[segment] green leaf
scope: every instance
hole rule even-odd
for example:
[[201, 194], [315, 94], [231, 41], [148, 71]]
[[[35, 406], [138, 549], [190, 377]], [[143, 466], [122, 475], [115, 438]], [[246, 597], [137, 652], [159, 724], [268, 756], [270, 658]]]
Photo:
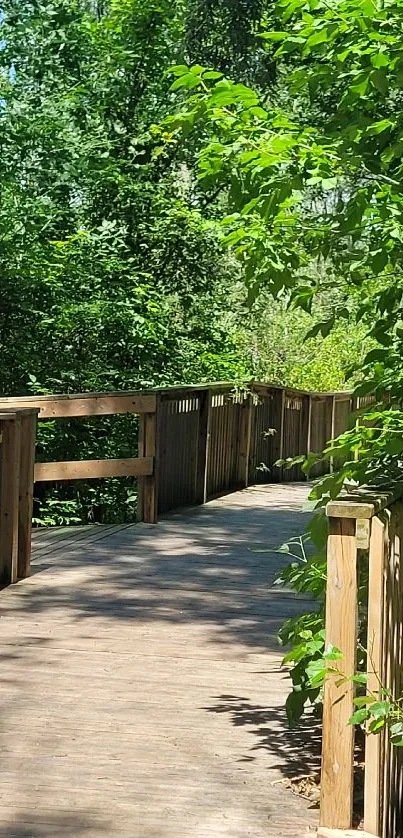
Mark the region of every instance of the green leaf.
[[190, 74], [197, 76], [201, 76], [200, 75], [205, 73], [207, 69], [198, 64], [195, 65], [192, 65], [189, 69]]
[[288, 37], [289, 33], [282, 31], [274, 31], [270, 32], [259, 33], [259, 37], [268, 41], [280, 41], [284, 40]]
[[326, 673], [326, 666], [324, 663], [323, 659], [316, 660], [310, 661], [306, 667], [306, 674], [309, 682], [312, 687], [316, 687], [322, 685], [325, 679]]
[[375, 719], [388, 716], [390, 714], [392, 707], [390, 702], [384, 701], [377, 701], [372, 704], [371, 709], [371, 714]]
[[307, 47], [310, 47], [327, 42], [328, 40], [328, 31], [327, 27], [323, 27], [314, 33], [307, 39], [306, 44]]
[[208, 70], [203, 72], [203, 79], [211, 80], [215, 80], [223, 78], [223, 74], [221, 72], [210, 70]]
[[369, 718], [369, 711], [366, 707], [358, 710], [353, 714], [349, 720], [349, 724], [353, 725], [357, 725], [362, 724]]
[[361, 75], [360, 80], [351, 85], [349, 89], [351, 92], [356, 94], [361, 97], [365, 95], [367, 91], [369, 83], [369, 79], [370, 77], [368, 72], [367, 74]]
[[367, 133], [370, 135], [377, 135], [382, 133], [387, 130], [392, 130], [395, 126], [395, 122], [389, 119], [382, 119], [371, 124], [367, 129]]
[[380, 717], [382, 718], [377, 718], [370, 722], [369, 725], [369, 731], [372, 733], [378, 733], [385, 728], [386, 722], [385, 717]]
[[286, 705], [285, 705], [288, 722], [291, 728], [295, 726], [295, 725], [300, 719], [309, 696], [307, 692], [303, 690], [299, 691], [292, 691], [288, 696], [286, 700]]
[[171, 91], [175, 91], [181, 88], [188, 89], [189, 90], [201, 85], [201, 79], [190, 73], [180, 76], [171, 86]]
[[376, 700], [373, 696], [367, 695], [363, 696], [359, 696], [354, 698], [354, 704], [359, 708], [370, 705], [372, 703]]
[[187, 65], [174, 65], [168, 69], [168, 73], [170, 73], [178, 77], [188, 73], [189, 69]]
[[387, 75], [385, 69], [378, 69], [373, 71], [371, 75], [371, 82], [382, 94], [386, 96], [389, 90], [389, 84]]
[[306, 341], [311, 338], [313, 338], [320, 334], [325, 337], [329, 334], [334, 326], [335, 320], [334, 316], [327, 320], [320, 323], [315, 324], [306, 334], [304, 338], [305, 342]]

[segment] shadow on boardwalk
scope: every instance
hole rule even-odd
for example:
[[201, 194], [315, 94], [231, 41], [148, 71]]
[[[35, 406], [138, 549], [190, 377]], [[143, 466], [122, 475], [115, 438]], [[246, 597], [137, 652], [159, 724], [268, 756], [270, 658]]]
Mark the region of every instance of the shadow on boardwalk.
[[37, 550], [34, 576], [2, 593], [0, 647], [3, 680], [1, 739], [2, 760], [0, 806], [0, 837], [15, 838], [173, 838], [302, 838], [316, 816], [305, 802], [275, 784], [283, 778], [313, 771], [316, 765], [317, 733], [287, 730], [283, 707], [288, 686], [275, 636], [282, 621], [305, 610], [309, 604], [273, 587], [274, 578], [287, 558], [269, 551], [304, 528], [305, 517], [299, 510], [308, 488], [274, 486], [238, 493], [199, 509], [166, 517], [156, 526], [128, 526], [93, 543], [81, 542]]
[[[35, 615], [47, 610], [54, 612], [69, 609], [73, 620], [98, 619], [114, 621], [162, 621], [170, 624], [211, 623], [217, 639], [221, 644], [238, 642], [257, 651], [268, 649], [278, 651], [277, 632], [282, 621], [304, 611], [304, 600], [273, 585], [276, 575], [287, 562], [286, 556], [271, 552], [287, 538], [302, 532], [308, 516], [300, 512], [301, 501], [307, 491], [306, 486], [288, 488], [272, 486], [271, 506], [265, 505], [265, 494], [257, 490], [249, 496], [262, 506], [232, 505], [228, 498], [191, 511], [173, 515], [159, 522], [156, 529], [151, 525], [130, 526], [95, 543], [52, 552], [34, 563], [34, 585], [25, 585], [19, 597], [15, 595], [3, 604], [3, 613], [21, 611]], [[278, 506], [275, 500], [276, 490], [281, 494]], [[38, 584], [38, 573], [42, 576], [42, 584]], [[296, 498], [290, 500], [293, 490]]]
[[235, 727], [246, 727], [253, 738], [254, 743], [240, 761], [250, 762], [256, 759], [260, 751], [265, 750], [278, 757], [278, 762], [274, 767], [280, 770], [285, 777], [292, 779], [302, 776], [317, 775], [320, 766], [321, 746], [321, 724], [319, 720], [310, 715], [302, 719], [297, 727], [292, 729], [288, 728], [285, 710], [281, 707], [266, 707], [251, 703], [246, 697], [225, 694], [217, 697], [216, 703], [205, 708], [209, 713], [226, 714]]

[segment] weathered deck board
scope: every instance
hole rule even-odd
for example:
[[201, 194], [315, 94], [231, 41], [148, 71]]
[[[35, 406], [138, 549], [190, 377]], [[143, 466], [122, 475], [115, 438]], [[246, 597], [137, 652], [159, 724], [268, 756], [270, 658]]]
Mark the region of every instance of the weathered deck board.
[[114, 838], [279, 838], [301, 838], [318, 819], [315, 810], [275, 781], [311, 769], [312, 761], [302, 733], [287, 731], [282, 708], [287, 686], [275, 637], [280, 622], [301, 611], [304, 605], [290, 594], [270, 587], [284, 557], [272, 553], [252, 551], [274, 546], [302, 529], [303, 519], [299, 511], [307, 487], [287, 485], [256, 488], [240, 492], [191, 511], [167, 517], [158, 524], [114, 528], [74, 529], [67, 540], [66, 533], [35, 535], [33, 577], [1, 592], [0, 648], [2, 672], [0, 835], [9, 838]]

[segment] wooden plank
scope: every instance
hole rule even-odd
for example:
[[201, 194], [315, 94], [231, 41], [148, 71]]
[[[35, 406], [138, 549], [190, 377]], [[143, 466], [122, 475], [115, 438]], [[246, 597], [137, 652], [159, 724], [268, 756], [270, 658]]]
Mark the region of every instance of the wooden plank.
[[[275, 631], [293, 607], [295, 615], [305, 608], [292, 595], [280, 600], [266, 586], [259, 616], [252, 611], [255, 554], [251, 549], [250, 521], [253, 516], [253, 543], [275, 545], [301, 529], [301, 517], [297, 507], [307, 492], [299, 487], [272, 489], [238, 493], [205, 510], [173, 516], [155, 527], [134, 527], [92, 546], [82, 545], [69, 566], [59, 566], [56, 552], [53, 565], [3, 592], [0, 640], [3, 707], [0, 834], [6, 838], [186, 838], [277, 838], [302, 838], [318, 817], [314, 808], [280, 784], [279, 757], [294, 747], [282, 715], [288, 678], [280, 673]], [[235, 572], [251, 586], [250, 593], [215, 595], [218, 572], [225, 587]], [[277, 722], [272, 726], [274, 759], [267, 750], [267, 725], [274, 716]], [[281, 566], [282, 556], [273, 554], [270, 573]], [[190, 567], [199, 566], [198, 578], [187, 582]], [[276, 529], [267, 526], [267, 512]]]
[[[153, 475], [145, 478], [143, 486], [143, 518], [144, 522], [152, 523], [156, 523], [157, 519], [157, 503], [156, 480], [155, 473]], [[146, 421], [145, 426], [145, 448], [146, 456], [151, 456], [154, 460], [156, 452], [156, 441], [157, 419], [155, 414], [145, 414]]]
[[153, 459], [150, 455], [145, 457], [117, 459], [73, 461], [41, 463], [35, 463], [35, 482], [48, 481], [73, 480], [80, 479], [85, 480], [99, 478], [128, 476], [137, 477], [142, 477], [153, 474]]
[[0, 399], [0, 410], [6, 407], [8, 403], [13, 407], [39, 408], [39, 419], [64, 418], [87, 416], [98, 416], [127, 413], [152, 413], [155, 409], [156, 395], [130, 395], [124, 394], [118, 395], [102, 394], [96, 395], [85, 394], [78, 396], [64, 396], [32, 397], [13, 399]]
[[30, 414], [21, 415], [21, 446], [19, 494], [18, 541], [18, 562], [17, 575], [18, 579], [26, 578], [30, 573], [31, 543], [33, 500], [34, 473], [37, 414], [35, 410]]
[[279, 441], [279, 457], [280, 461], [283, 457], [284, 451], [285, 423], [285, 405], [286, 391], [283, 389], [281, 393], [281, 403], [280, 418]]
[[308, 405], [307, 428], [307, 436], [306, 453], [309, 454], [312, 449], [312, 397], [308, 395]]
[[342, 829], [330, 829], [322, 827], [319, 827], [317, 834], [317, 838], [379, 838], [378, 834], [373, 834], [367, 831], [351, 829], [346, 830]]
[[329, 517], [338, 518], [361, 519], [359, 520], [369, 519], [373, 517], [376, 511], [376, 506], [372, 503], [351, 501], [347, 500], [332, 501], [327, 505], [326, 512]]
[[19, 499], [19, 486], [21, 451], [21, 420], [18, 415], [12, 419], [8, 419], [2, 423], [2, 442], [0, 496], [0, 584], [5, 585], [16, 582], [18, 573], [18, 535], [19, 523], [18, 519]]
[[[372, 521], [369, 556], [368, 611], [367, 646], [368, 652], [368, 672], [367, 693], [378, 694], [380, 689], [378, 678], [382, 676], [383, 666], [383, 658], [384, 582], [385, 564], [387, 559], [388, 541], [388, 524], [375, 517]], [[364, 829], [380, 836], [382, 819], [381, 814], [381, 790], [382, 786], [381, 765], [382, 736], [369, 735], [366, 740], [365, 753], [364, 810]]]
[[327, 504], [326, 513], [329, 517], [354, 518], [369, 518], [386, 508], [389, 507], [403, 496], [403, 483], [393, 491], [387, 492], [381, 492], [373, 487], [361, 487], [351, 492], [343, 492], [339, 499], [331, 501]]
[[[345, 829], [352, 827], [353, 795], [353, 773], [354, 727], [348, 723], [353, 712], [354, 684], [348, 680], [343, 686], [337, 686], [337, 677], [331, 676], [326, 679], [324, 691], [320, 822], [322, 826]], [[356, 665], [358, 600], [357, 563], [357, 552], [354, 520], [348, 519], [329, 519], [326, 604], [326, 645], [331, 644], [342, 651], [343, 658], [339, 665], [347, 679], [354, 674]]]
[[211, 401], [212, 395], [210, 390], [199, 392], [199, 417], [198, 434], [197, 457], [195, 481], [195, 500], [196, 504], [204, 504], [207, 499], [207, 493], [208, 473], [210, 461], [209, 456], [211, 429]]
[[[139, 416], [138, 423], [138, 457], [144, 457], [145, 448], [144, 439], [145, 421], [144, 414]], [[137, 485], [137, 505], [136, 518], [137, 522], [141, 522], [143, 519], [143, 486], [144, 482], [143, 478], [139, 478]]]
[[140, 485], [140, 493], [139, 498], [141, 502], [138, 513], [138, 518], [144, 522], [149, 523], [156, 523], [158, 514], [158, 448], [159, 442], [157, 439], [157, 429], [159, 425], [158, 404], [158, 399], [154, 413], [144, 413], [140, 418], [140, 432], [139, 439], [144, 458], [151, 458], [154, 464], [153, 471], [139, 481]]
[[[330, 440], [334, 440], [335, 436], [336, 411], [336, 401], [335, 396], [330, 396], [329, 398], [331, 406], [331, 423]], [[334, 470], [334, 458], [335, 457], [331, 456], [329, 462], [329, 470], [332, 474]]]

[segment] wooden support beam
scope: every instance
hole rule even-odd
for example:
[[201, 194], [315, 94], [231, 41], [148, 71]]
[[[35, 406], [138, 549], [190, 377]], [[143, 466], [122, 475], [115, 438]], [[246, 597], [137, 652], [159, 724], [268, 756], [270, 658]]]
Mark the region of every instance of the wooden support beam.
[[23, 412], [21, 419], [21, 448], [19, 486], [18, 544], [18, 558], [17, 579], [23, 579], [30, 575], [31, 541], [33, 502], [34, 472], [37, 416], [37, 410]]
[[204, 504], [207, 499], [207, 485], [209, 456], [211, 415], [212, 403], [212, 392], [209, 390], [199, 392], [199, 419], [196, 470], [195, 479], [195, 500], [196, 504]]
[[[376, 516], [372, 521], [369, 554], [368, 609], [367, 642], [368, 655], [367, 670], [367, 693], [379, 694], [379, 680], [382, 676], [383, 670], [383, 621], [385, 602], [384, 577], [388, 551], [388, 532], [389, 528], [387, 516], [383, 522]], [[366, 737], [365, 752], [364, 799], [364, 829], [377, 835], [381, 835], [382, 830], [381, 795], [382, 781], [381, 772], [381, 759], [383, 743], [383, 736], [370, 735]]]
[[[325, 827], [347, 829], [352, 826], [353, 799], [354, 727], [348, 723], [354, 711], [354, 684], [348, 680], [342, 685], [337, 686], [338, 676], [329, 675], [326, 679], [324, 689], [320, 824]], [[338, 666], [347, 679], [355, 674], [356, 664], [358, 601], [356, 527], [355, 520], [329, 518], [326, 605], [326, 645], [331, 644], [339, 649], [343, 656]]]
[[152, 458], [154, 466], [152, 474], [143, 477], [139, 480], [138, 489], [138, 511], [137, 516], [138, 520], [148, 523], [156, 523], [158, 512], [158, 476], [159, 460], [158, 456], [159, 444], [159, 436], [158, 432], [159, 422], [158, 408], [159, 400], [157, 399], [156, 407], [154, 413], [145, 413], [140, 416], [139, 423], [139, 455], [145, 458]]
[[92, 460], [59, 462], [39, 463], [35, 464], [35, 481], [42, 481], [85, 480], [97, 478], [116, 477], [144, 477], [153, 475], [153, 456], [121, 459]]
[[19, 484], [21, 453], [21, 420], [19, 416], [11, 413], [6, 419], [2, 420], [1, 471], [0, 488], [0, 585], [6, 585], [16, 582], [18, 577], [18, 539], [19, 517]]
[[253, 406], [252, 398], [249, 394], [240, 406], [239, 411], [238, 449], [238, 484], [243, 488], [247, 488], [249, 481], [249, 468], [251, 445], [252, 410]]
[[124, 413], [151, 413], [155, 411], [156, 399], [156, 394], [136, 395], [129, 395], [123, 392], [119, 394], [88, 394], [55, 396], [0, 399], [0, 410], [9, 407], [15, 409], [23, 407], [39, 409], [39, 419], [45, 419], [83, 417], [123, 414]]

